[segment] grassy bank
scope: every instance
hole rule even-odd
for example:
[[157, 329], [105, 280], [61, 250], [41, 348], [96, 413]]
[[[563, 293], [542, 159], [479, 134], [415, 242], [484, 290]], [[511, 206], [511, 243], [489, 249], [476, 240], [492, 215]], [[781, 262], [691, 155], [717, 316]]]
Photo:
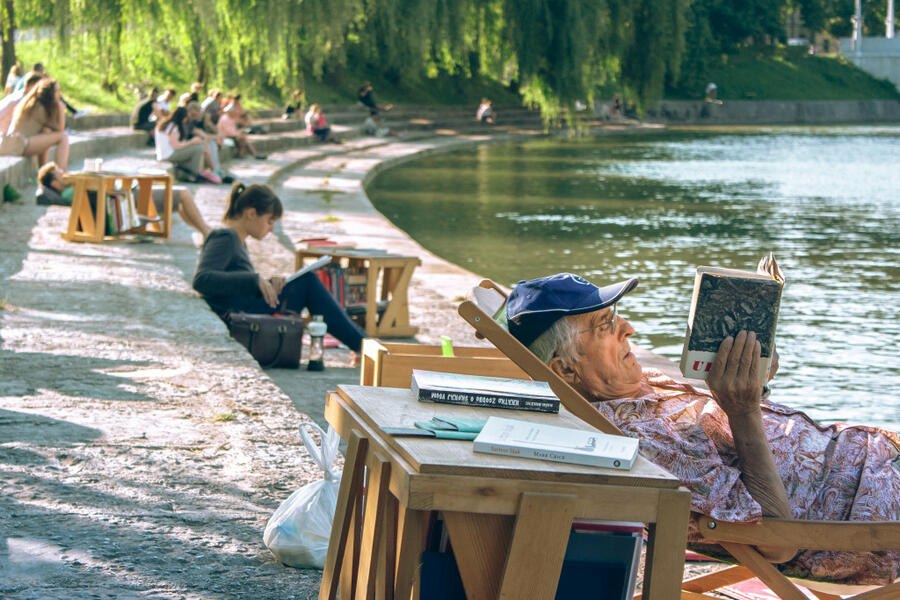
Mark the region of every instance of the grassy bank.
[[[51, 76], [59, 80], [66, 99], [78, 108], [89, 108], [97, 112], [130, 112], [135, 104], [138, 92], [154, 85], [161, 88], [173, 87], [181, 93], [188, 90], [194, 80], [192, 68], [159, 57], [148, 72], [136, 74], [129, 80], [115, 82], [111, 89], [103, 87], [97, 70], [98, 56], [88, 48], [71, 48], [68, 52], [61, 52], [53, 39], [19, 43], [16, 48], [18, 61], [27, 69], [35, 62], [44, 62]], [[495, 104], [519, 104], [520, 98], [501, 83], [480, 78], [471, 80], [439, 72], [435, 77], [405, 83], [392, 81], [373, 69], [347, 67], [339, 77], [332, 75], [327, 83], [308, 78], [305, 86], [307, 101], [325, 104], [348, 104], [356, 102], [356, 92], [363, 80], [372, 81], [379, 103], [452, 104], [469, 104], [475, 107], [483, 96], [491, 97]], [[242, 80], [227, 81], [215, 80], [207, 82], [207, 88], [216, 87], [227, 91], [241, 89], [244, 105], [251, 108], [279, 106], [283, 104], [291, 90], [254, 81], [251, 74]]]
[[[734, 55], [724, 55], [714, 60], [707, 74], [708, 80], [717, 83], [718, 97], [725, 100], [783, 100], [792, 101], [815, 100], [857, 100], [900, 99], [900, 94], [895, 86], [887, 80], [877, 79], [857, 68], [845, 59], [836, 55], [810, 55], [803, 47], [780, 47], [782, 48], [746, 49]], [[705, 90], [705, 83], [698, 89], [686, 89], [677, 87], [666, 94], [669, 99], [701, 99]]]
[[[838, 56], [811, 56], [802, 47], [748, 49], [736, 54], [716, 57], [708, 72], [708, 80], [717, 83], [719, 98], [727, 100], [843, 100], [900, 99], [900, 94], [890, 82], [874, 78]], [[74, 42], [67, 52], [60, 51], [54, 39], [17, 43], [18, 59], [26, 68], [35, 62], [43, 62], [60, 82], [66, 98], [75, 106], [101, 112], [130, 112], [136, 100], [136, 91], [153, 85], [186, 91], [193, 81], [193, 69], [158, 56], [148, 70], [107, 87], [102, 86], [97, 67], [99, 58], [87, 47], [79, 47]], [[379, 102], [425, 104], [467, 104], [475, 107], [482, 96], [488, 96], [497, 104], [519, 104], [520, 98], [499, 82], [482, 79], [469, 79], [441, 73], [434, 77], [401, 82], [394, 81], [372, 68], [346, 67], [342, 73], [329, 75], [324, 82], [308, 77], [305, 86], [308, 102], [327, 104], [347, 104], [356, 102], [356, 90], [363, 80], [372, 80]], [[280, 106], [289, 92], [255, 80], [251, 74], [238, 81], [208, 81], [208, 86], [227, 90], [240, 89], [245, 96], [245, 105], [251, 108]], [[703, 97], [705, 83], [688, 89], [677, 87], [668, 91], [666, 97], [672, 99], [698, 99]], [[616, 88], [612, 85], [604, 97], [611, 97]]]

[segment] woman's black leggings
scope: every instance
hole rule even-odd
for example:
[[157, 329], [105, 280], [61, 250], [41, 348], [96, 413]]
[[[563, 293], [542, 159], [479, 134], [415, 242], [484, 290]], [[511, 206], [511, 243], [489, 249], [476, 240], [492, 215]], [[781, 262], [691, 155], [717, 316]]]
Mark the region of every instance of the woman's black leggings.
[[309, 272], [286, 285], [279, 296], [279, 305], [276, 309], [268, 305], [262, 297], [241, 296], [228, 299], [231, 311], [240, 312], [270, 314], [277, 312], [291, 312], [300, 313], [304, 308], [308, 309], [311, 315], [323, 315], [329, 333], [352, 350], [357, 352], [361, 350], [362, 340], [365, 334], [347, 315], [314, 272]]

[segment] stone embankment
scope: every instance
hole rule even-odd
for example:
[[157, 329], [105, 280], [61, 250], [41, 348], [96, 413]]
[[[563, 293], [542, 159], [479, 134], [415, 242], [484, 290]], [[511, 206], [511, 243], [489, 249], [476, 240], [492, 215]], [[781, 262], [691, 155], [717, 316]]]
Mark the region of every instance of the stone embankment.
[[[24, 200], [0, 207], [0, 466], [0, 592], [3, 599], [90, 598], [284, 599], [317, 597], [320, 573], [313, 569], [291, 569], [277, 563], [262, 544], [262, 530], [273, 509], [295, 489], [320, 477], [296, 434], [299, 423], [320, 419], [325, 392], [338, 384], [359, 382], [346, 350], [329, 349], [325, 372], [261, 370], [190, 288], [199, 242], [178, 218], [168, 242], [128, 239], [96, 245], [68, 243], [59, 238], [68, 220], [67, 208], [35, 206], [26, 187]], [[541, 133], [539, 119], [524, 112], [518, 122], [489, 130], [472, 126], [471, 117], [421, 110], [390, 125], [407, 131], [401, 139], [362, 138], [335, 109], [330, 116], [345, 143], [325, 146], [313, 144], [294, 124], [271, 120], [271, 133], [254, 141], [270, 155], [267, 160], [234, 161], [228, 166], [242, 181], [272, 183], [288, 208], [275, 236], [249, 246], [263, 274], [285, 273], [292, 267], [293, 240], [319, 234], [356, 239], [360, 244], [422, 254], [425, 263], [411, 289], [413, 317], [425, 340], [449, 331], [462, 340], [468, 333], [453, 321], [453, 300], [475, 277], [426, 254], [373, 210], [361, 188], [364, 177], [379, 162], [500, 139], [519, 139]], [[77, 134], [71, 167], [77, 171], [86, 156], [102, 156], [108, 169], [126, 171], [158, 166], [142, 138], [111, 122]], [[220, 221], [228, 186], [196, 186], [192, 191], [207, 222]], [[17, 170], [26, 183], [33, 167], [24, 160], [5, 157], [5, 175]], [[343, 112], [361, 122], [361, 110], [349, 107]]]
[[[33, 205], [33, 165], [19, 158], [0, 157], [0, 183], [24, 181], [22, 202], [0, 206], [0, 597], [6, 599], [316, 599], [321, 572], [279, 565], [261, 542], [267, 517], [295, 489], [321, 476], [296, 435], [300, 423], [321, 422], [325, 391], [360, 378], [345, 349], [328, 349], [325, 371], [261, 370], [190, 287], [200, 239], [176, 217], [171, 240], [124, 239], [95, 245], [64, 242], [59, 236], [67, 225], [68, 209]], [[387, 125], [405, 133], [401, 138], [362, 137], [354, 127], [364, 116], [359, 107], [329, 107], [329, 117], [344, 144], [315, 145], [297, 125], [267, 116], [270, 132], [253, 140], [267, 160], [234, 160], [227, 166], [241, 181], [270, 183], [287, 209], [273, 236], [247, 244], [260, 273], [269, 276], [291, 271], [296, 241], [303, 237], [326, 236], [422, 257], [410, 288], [411, 321], [420, 327], [416, 340], [430, 344], [446, 333], [461, 345], [479, 344], [454, 309], [478, 277], [429, 253], [385, 220], [366, 199], [364, 184], [379, 168], [418, 156], [506, 140], [521, 140], [543, 134], [539, 117], [520, 109], [504, 109], [499, 127], [483, 127], [473, 122], [469, 109], [410, 107], [394, 109]], [[83, 122], [72, 147], [71, 169], [78, 170], [85, 157], [103, 156], [105, 168], [118, 172], [160, 167], [141, 135], [124, 130], [120, 115]], [[220, 221], [229, 186], [192, 186], [196, 202], [208, 223]], [[609, 131], [635, 131], [635, 124], [615, 124]]]
[[728, 100], [721, 103], [698, 101], [683, 101], [665, 100], [659, 102], [653, 110], [648, 112], [647, 119], [674, 125], [825, 125], [850, 124], [893, 123], [900, 122], [900, 101], [892, 100], [846, 101], [754, 101], [750, 100], [736, 101]]

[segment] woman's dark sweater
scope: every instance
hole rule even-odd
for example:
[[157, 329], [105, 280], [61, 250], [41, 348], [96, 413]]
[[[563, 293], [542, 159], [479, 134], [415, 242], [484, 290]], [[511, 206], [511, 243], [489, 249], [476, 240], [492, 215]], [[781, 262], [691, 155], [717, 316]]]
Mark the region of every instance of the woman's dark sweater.
[[228, 227], [214, 229], [207, 237], [202, 247], [198, 265], [193, 280], [193, 288], [202, 295], [212, 309], [222, 318], [230, 307], [228, 299], [237, 296], [260, 296], [258, 276], [253, 266], [246, 248], [235, 231]]

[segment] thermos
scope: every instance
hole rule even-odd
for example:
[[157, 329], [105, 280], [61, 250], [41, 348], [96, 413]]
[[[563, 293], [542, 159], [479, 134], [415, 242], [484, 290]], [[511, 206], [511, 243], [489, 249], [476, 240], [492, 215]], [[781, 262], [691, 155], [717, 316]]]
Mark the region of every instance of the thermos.
[[308, 362], [308, 371], [320, 371], [324, 369], [324, 337], [327, 331], [327, 326], [324, 322], [322, 315], [314, 315], [308, 326], [308, 330], [310, 337], [310, 352]]

